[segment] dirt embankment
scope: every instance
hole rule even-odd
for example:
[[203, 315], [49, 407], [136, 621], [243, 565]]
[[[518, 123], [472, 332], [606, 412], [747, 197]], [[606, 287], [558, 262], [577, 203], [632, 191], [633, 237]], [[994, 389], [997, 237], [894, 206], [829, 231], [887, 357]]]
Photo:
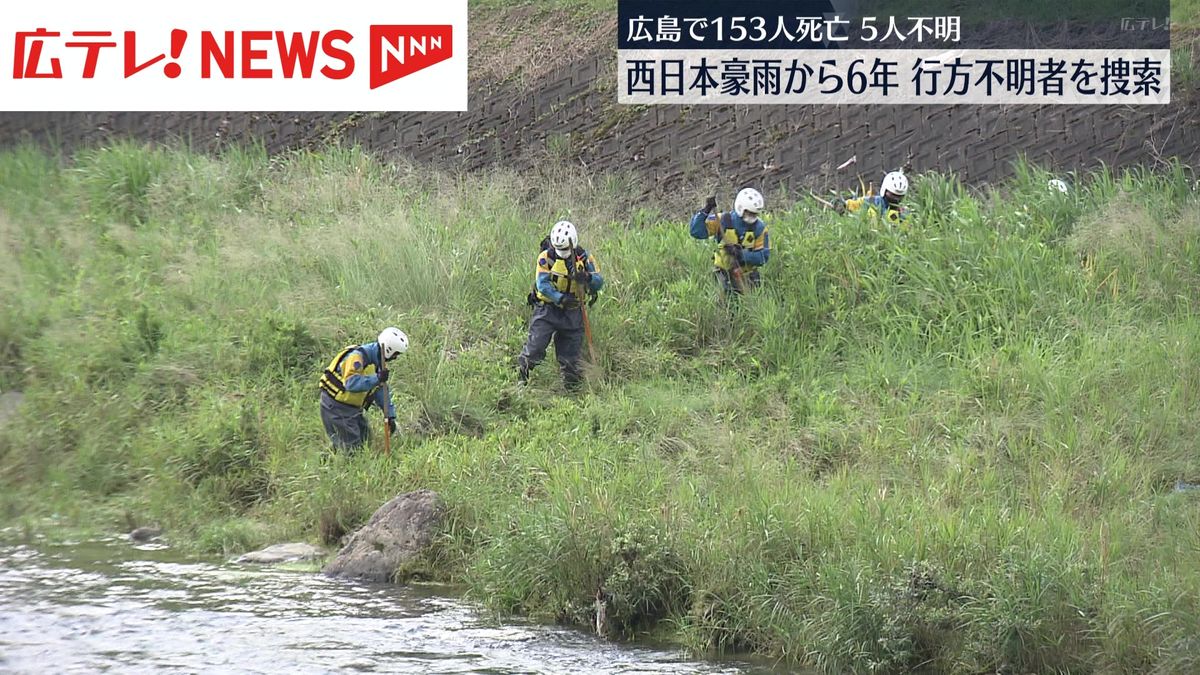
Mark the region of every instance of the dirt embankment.
[[1190, 80], [1175, 83], [1173, 102], [1165, 106], [626, 106], [616, 104], [615, 12], [581, 9], [526, 7], [471, 10], [471, 93], [468, 113], [0, 113], [0, 147], [26, 138], [53, 139], [70, 149], [122, 135], [164, 142], [181, 138], [204, 150], [258, 138], [273, 152], [337, 142], [357, 143], [385, 158], [402, 156], [446, 168], [476, 171], [498, 166], [527, 170], [551, 160], [594, 170], [628, 170], [643, 176], [648, 192], [703, 191], [717, 185], [724, 191], [746, 184], [822, 187], [851, 182], [832, 168], [857, 155], [855, 170], [868, 178], [910, 161], [915, 170], [949, 170], [974, 183], [1004, 178], [1020, 153], [1037, 163], [1064, 170], [1141, 164], [1155, 166], [1175, 157], [1192, 166], [1200, 162], [1200, 113], [1195, 89], [1200, 78], [1195, 32], [1176, 35], [1176, 54], [1191, 58]]

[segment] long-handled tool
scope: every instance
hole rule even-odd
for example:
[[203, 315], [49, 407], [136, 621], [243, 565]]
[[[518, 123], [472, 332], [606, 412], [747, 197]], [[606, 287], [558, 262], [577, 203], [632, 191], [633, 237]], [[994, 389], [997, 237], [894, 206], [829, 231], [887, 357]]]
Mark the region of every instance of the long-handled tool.
[[836, 210], [836, 208], [834, 204], [818, 196], [814, 192], [810, 190], [810, 196], [818, 202], [829, 209]]
[[[389, 458], [391, 455], [391, 427], [388, 421], [387, 411], [390, 400], [388, 385], [385, 382], [381, 387], [384, 403], [382, 411], [384, 419], [384, 437], [385, 453]], [[380, 354], [381, 372], [387, 373], [386, 360], [383, 354], [383, 348], [381, 344], [380, 349]]]
[[590, 360], [595, 365], [597, 362], [595, 354], [591, 329], [587, 310], [588, 302], [580, 297], [575, 285], [579, 283], [575, 276], [577, 273], [576, 269], [579, 262], [576, 255], [573, 252], [568, 261], [571, 276], [570, 277], [571, 282], [568, 287], [568, 292], [574, 294], [579, 303], [580, 308], [582, 312], [582, 319], [585, 332], [585, 336]]
[[581, 303], [582, 317], [586, 340], [590, 361], [594, 364], [598, 363], [596, 357], [594, 350], [592, 334], [587, 308], [587, 303]]
[[725, 246], [726, 254], [730, 257], [731, 263], [729, 273], [733, 281], [734, 286], [739, 294], [745, 294], [745, 287], [741, 265], [739, 260], [737, 247], [730, 244]]

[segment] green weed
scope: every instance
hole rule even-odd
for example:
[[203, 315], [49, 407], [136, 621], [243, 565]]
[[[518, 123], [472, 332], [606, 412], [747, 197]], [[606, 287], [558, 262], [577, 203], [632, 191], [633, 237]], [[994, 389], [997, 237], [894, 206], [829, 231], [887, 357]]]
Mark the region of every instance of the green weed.
[[[17, 413], [0, 425], [0, 514], [21, 523], [55, 512], [101, 528], [126, 509], [164, 526], [174, 545], [228, 553], [291, 536], [337, 543], [397, 493], [425, 486], [443, 494], [450, 518], [429, 560], [410, 573], [456, 581], [491, 608], [596, 628], [615, 638], [667, 633], [698, 652], [749, 650], [833, 672], [1185, 672], [1195, 669], [1200, 573], [1189, 563], [1199, 545], [1200, 504], [1173, 485], [1200, 479], [1200, 398], [1200, 216], [1190, 174], [1182, 166], [1068, 175], [1069, 194], [1047, 190], [1048, 172], [1021, 162], [1009, 182], [981, 191], [936, 173], [913, 176], [915, 217], [900, 226], [832, 214], [805, 199], [767, 214], [774, 247], [762, 290], [733, 303], [721, 300], [710, 274], [712, 246], [689, 238], [685, 214], [627, 202], [629, 176], [590, 176], [559, 166], [538, 173], [450, 176], [403, 164], [383, 165], [353, 147], [267, 157], [260, 147], [208, 157], [173, 148], [118, 144], [62, 159], [28, 147], [0, 153], [0, 388], [26, 394]], [[583, 395], [565, 395], [550, 358], [524, 389], [514, 385], [537, 243], [564, 216], [574, 220], [609, 281], [591, 316], [597, 357]], [[357, 456], [332, 455], [318, 417], [316, 375], [339, 348], [372, 339], [388, 324], [408, 331], [413, 347], [393, 365], [392, 385], [401, 429], [387, 458], [378, 437]]]

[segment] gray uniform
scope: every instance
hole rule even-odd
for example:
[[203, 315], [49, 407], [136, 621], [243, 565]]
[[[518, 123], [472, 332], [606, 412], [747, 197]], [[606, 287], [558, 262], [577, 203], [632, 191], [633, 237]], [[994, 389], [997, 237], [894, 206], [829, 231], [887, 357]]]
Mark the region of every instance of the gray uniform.
[[320, 414], [326, 433], [335, 449], [342, 450], [353, 450], [363, 445], [369, 437], [369, 429], [364, 413], [364, 409], [359, 408], [336, 401], [327, 392], [321, 391]]
[[553, 337], [555, 348], [555, 353], [564, 382], [569, 387], [578, 386], [582, 379], [580, 360], [582, 346], [584, 341], [583, 312], [581, 308], [566, 310], [554, 305], [540, 303], [535, 306], [530, 323], [529, 337], [518, 359], [522, 378], [526, 378], [531, 370], [545, 358], [548, 345]]

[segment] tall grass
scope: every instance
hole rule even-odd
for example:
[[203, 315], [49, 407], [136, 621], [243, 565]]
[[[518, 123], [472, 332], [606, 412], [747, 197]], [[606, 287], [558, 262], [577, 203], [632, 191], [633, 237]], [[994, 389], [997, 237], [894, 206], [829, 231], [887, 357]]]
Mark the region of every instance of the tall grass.
[[[1069, 196], [1047, 191], [1045, 171], [1021, 164], [1012, 182], [984, 192], [969, 190], [952, 176], [920, 175], [911, 201], [920, 215], [902, 227], [832, 214], [808, 200], [772, 199], [773, 251], [763, 290], [734, 304], [719, 300], [708, 271], [711, 250], [685, 232], [689, 213], [664, 213], [626, 202], [622, 176], [594, 177], [556, 169], [537, 175], [445, 176], [412, 165], [381, 165], [356, 150], [340, 148], [268, 158], [258, 149], [208, 157], [166, 148], [121, 143], [62, 160], [25, 148], [0, 154], [0, 290], [0, 389], [26, 392], [19, 415], [0, 428], [0, 513], [29, 522], [51, 512], [112, 528], [126, 511], [162, 523], [181, 546], [234, 551], [291, 536], [334, 543], [394, 494], [423, 485], [445, 495], [452, 518], [433, 555], [433, 568], [496, 610], [591, 626], [601, 599], [610, 636], [663, 633], [698, 650], [750, 650], [834, 672], [1187, 672], [1196, 668], [1200, 627], [1200, 501], [1172, 490], [1177, 480], [1200, 481], [1200, 321], [1195, 289], [1200, 281], [1200, 205], [1185, 170], [1074, 175]], [[585, 395], [567, 396], [548, 363], [527, 390], [513, 388], [537, 243], [551, 222], [573, 218], [609, 281], [591, 315], [598, 357]], [[338, 347], [369, 339], [389, 323], [405, 328], [414, 344], [393, 375], [401, 425], [392, 456], [329, 457], [317, 412], [315, 375]]]

